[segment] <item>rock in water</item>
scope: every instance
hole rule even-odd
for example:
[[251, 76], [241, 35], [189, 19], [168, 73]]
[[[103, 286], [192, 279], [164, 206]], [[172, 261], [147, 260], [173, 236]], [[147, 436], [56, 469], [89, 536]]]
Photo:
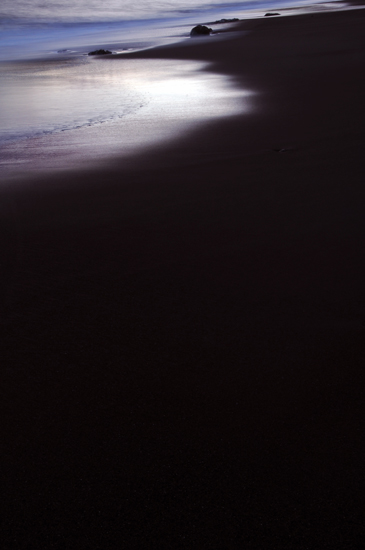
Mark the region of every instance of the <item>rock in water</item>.
[[88, 55], [100, 55], [111, 54], [112, 52], [108, 50], [100, 49], [88, 53]]
[[212, 29], [207, 27], [208, 26], [201, 25], [197, 25], [192, 29], [190, 33], [190, 37], [207, 36], [208, 34], [209, 36], [212, 31]]
[[228, 19], [223, 18], [223, 19], [215, 21], [214, 23], [217, 24], [221, 23], [225, 23], [238, 22], [239, 20], [238, 18], [234, 18]]

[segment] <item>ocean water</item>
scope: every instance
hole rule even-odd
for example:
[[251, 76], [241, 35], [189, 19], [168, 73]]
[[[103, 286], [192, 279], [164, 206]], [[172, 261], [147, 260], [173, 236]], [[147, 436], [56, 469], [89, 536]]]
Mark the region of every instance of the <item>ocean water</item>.
[[157, 1], [143, 0], [136, 2], [132, 0], [73, 0], [2, 0], [0, 4], [0, 59], [19, 58], [44, 54], [56, 50], [74, 48], [107, 42], [148, 42], [152, 44], [168, 36], [178, 38], [184, 31], [181, 26], [207, 22], [222, 18], [243, 17], [249, 13], [259, 10], [282, 8], [287, 6], [314, 3], [310, 0], [268, 0], [224, 1], [212, 2], [208, 0], [161, 0]]
[[9, 82], [2, 86], [3, 92], [0, 110], [2, 128], [0, 132], [0, 174], [4, 178], [46, 170], [65, 170], [86, 166], [98, 165], [111, 157], [126, 158], [166, 141], [170, 142], [183, 133], [192, 131], [201, 125], [223, 116], [234, 116], [245, 109], [250, 109], [254, 93], [234, 86], [226, 77], [207, 69], [206, 64], [188, 60], [176, 62], [163, 59], [114, 59], [77, 57], [61, 61], [11, 62], [7, 68]]
[[311, 3], [307, 1], [267, 0], [222, 0], [215, 2], [211, 0], [140, 0], [136, 2], [132, 0], [89, 0], [47, 0], [1, 0], [0, 17], [4, 23], [33, 21], [39, 23], [62, 22], [89, 22], [135, 20], [161, 18], [180, 17], [181, 15], [203, 13], [218, 11], [233, 11], [241, 12], [248, 9], [259, 9], [274, 6], [282, 7], [286, 4], [298, 5], [302, 3]]
[[213, 3], [206, 0], [161, 0], [152, 2], [148, 0], [106, 0], [102, 2], [94, 0], [1, 0], [0, 9], [0, 174], [5, 175], [18, 170], [65, 167], [91, 158], [96, 160], [113, 152], [126, 154], [164, 139], [170, 139], [179, 132], [191, 130], [195, 125], [218, 116], [229, 116], [252, 107], [253, 90], [239, 90], [225, 77], [202, 69], [201, 64], [188, 62], [175, 65], [169, 61], [124, 59], [111, 61], [87, 56], [88, 52], [97, 48], [106, 48], [118, 53], [186, 40], [193, 25], [231, 17], [245, 18], [269, 9], [308, 3], [294, 0], [269, 0]]

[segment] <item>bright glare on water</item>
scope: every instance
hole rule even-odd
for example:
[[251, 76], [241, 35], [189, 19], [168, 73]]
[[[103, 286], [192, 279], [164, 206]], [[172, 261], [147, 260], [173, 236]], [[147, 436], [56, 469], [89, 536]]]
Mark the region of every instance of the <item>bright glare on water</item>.
[[312, 0], [250, 0], [234, 2], [230, 0], [213, 3], [209, 0], [139, 0], [47, 0], [2, 0], [0, 4], [0, 63], [0, 171], [7, 173], [20, 165], [24, 170], [64, 168], [86, 160], [93, 162], [114, 152], [122, 156], [189, 131], [205, 121], [244, 112], [250, 104], [250, 94], [234, 87], [225, 76], [203, 70], [199, 63], [162, 60], [122, 59], [115, 60], [89, 58], [86, 54], [93, 49], [104, 48], [116, 51], [141, 49], [155, 45], [181, 41], [188, 36], [192, 25], [232, 17], [242, 18], [248, 11], [308, 2]]
[[85, 58], [60, 63], [48, 62], [9, 63], [9, 78], [3, 78], [1, 83], [4, 93], [0, 107], [0, 116], [2, 123], [0, 130], [0, 168], [5, 174], [20, 168], [29, 170], [68, 168], [84, 162], [95, 162], [114, 153], [121, 157], [170, 139], [192, 130], [202, 123], [223, 116], [234, 115], [248, 108], [251, 94], [232, 86], [227, 77], [204, 70], [206, 64], [197, 62], [150, 59], [103, 59]]
[[127, 76], [124, 70], [115, 64], [99, 63], [87, 58], [77, 58], [79, 59], [60, 62], [51, 61], [47, 62], [6, 64], [1, 77], [2, 98], [0, 106], [1, 127], [0, 132], [0, 140], [6, 141], [19, 137], [33, 137], [95, 124], [122, 117], [130, 114], [146, 102], [143, 92], [129, 86], [128, 81], [131, 75]]

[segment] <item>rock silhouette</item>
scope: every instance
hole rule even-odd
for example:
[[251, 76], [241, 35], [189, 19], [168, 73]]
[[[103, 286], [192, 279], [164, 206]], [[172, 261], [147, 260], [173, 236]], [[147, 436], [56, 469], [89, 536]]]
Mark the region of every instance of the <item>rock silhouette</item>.
[[190, 33], [190, 37], [205, 36], [209, 36], [212, 31], [212, 29], [207, 27], [208, 26], [201, 25], [197, 25], [192, 29]]
[[108, 50], [100, 49], [88, 53], [88, 55], [100, 55], [111, 54], [112, 52]]

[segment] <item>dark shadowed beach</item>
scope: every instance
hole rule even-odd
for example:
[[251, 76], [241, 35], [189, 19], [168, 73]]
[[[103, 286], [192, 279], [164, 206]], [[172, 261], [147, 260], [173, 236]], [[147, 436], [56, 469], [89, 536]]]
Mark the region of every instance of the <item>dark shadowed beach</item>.
[[365, 311], [364, 294], [365, 190], [365, 9], [354, 10], [259, 18], [240, 22], [224, 40], [191, 40], [190, 45], [155, 48], [128, 56], [210, 62], [211, 68], [253, 93], [252, 110], [201, 125], [198, 129], [126, 159], [115, 156], [98, 168], [35, 175], [0, 187], [1, 238], [1, 358], [3, 475], [3, 549], [100, 548], [354, 549], [364, 539], [364, 393]]

